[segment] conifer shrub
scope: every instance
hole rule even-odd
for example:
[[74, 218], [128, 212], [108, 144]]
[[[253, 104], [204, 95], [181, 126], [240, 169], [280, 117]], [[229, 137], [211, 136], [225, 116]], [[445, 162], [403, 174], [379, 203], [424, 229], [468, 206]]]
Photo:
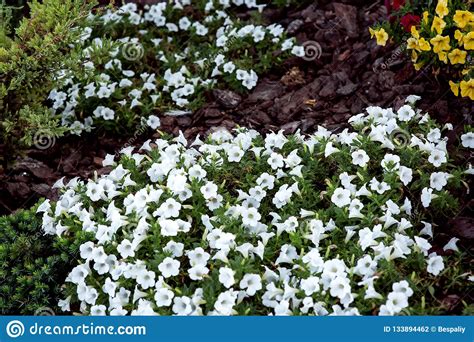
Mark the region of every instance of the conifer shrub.
[[57, 300], [61, 292], [61, 286], [65, 279], [68, 271], [75, 262], [81, 236], [77, 242], [57, 241], [53, 236], [45, 235], [41, 228], [41, 221], [35, 214], [37, 206], [27, 210], [22, 210], [9, 216], [0, 217], [0, 315], [19, 315], [50, 314], [59, 312], [57, 308]]
[[0, 160], [5, 166], [21, 149], [36, 144], [41, 144], [45, 138], [54, 138], [64, 133], [66, 129], [59, 127], [58, 120], [45, 105], [45, 99], [53, 87], [57, 71], [69, 65], [74, 65], [77, 60], [70, 52], [70, 44], [76, 41], [79, 34], [78, 30], [73, 29], [92, 9], [94, 1], [68, 0], [45, 0], [41, 2], [34, 0], [29, 3], [30, 9], [30, 18], [24, 18], [15, 30], [7, 23], [7, 19], [11, 19], [11, 12], [5, 11], [5, 19], [1, 25], [0, 42]]

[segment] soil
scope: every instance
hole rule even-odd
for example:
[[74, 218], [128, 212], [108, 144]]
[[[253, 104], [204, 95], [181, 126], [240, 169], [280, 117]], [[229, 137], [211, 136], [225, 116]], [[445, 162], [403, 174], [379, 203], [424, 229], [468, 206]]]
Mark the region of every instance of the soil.
[[[474, 104], [471, 100], [457, 98], [449, 91], [446, 80], [433, 76], [431, 66], [417, 72], [398, 45], [383, 47], [377, 46], [368, 33], [369, 25], [386, 18], [386, 11], [381, 1], [316, 1], [297, 8], [282, 9], [268, 8], [263, 12], [268, 23], [279, 22], [286, 28], [289, 34], [296, 37], [299, 43], [314, 49], [313, 58], [292, 58], [279, 67], [260, 77], [258, 85], [248, 94], [238, 94], [227, 89], [216, 90], [208, 94], [207, 103], [203, 108], [187, 116], [175, 117], [162, 117], [161, 131], [176, 134], [181, 130], [189, 138], [223, 127], [230, 129], [236, 126], [246, 126], [263, 132], [282, 129], [288, 133], [297, 131], [312, 132], [319, 124], [335, 130], [345, 127], [348, 118], [370, 105], [399, 107], [408, 94], [416, 94], [422, 96], [420, 107], [442, 123], [451, 122], [455, 128], [453, 136], [473, 120]], [[102, 160], [107, 153], [117, 153], [123, 145], [139, 144], [150, 138], [157, 137], [160, 133], [149, 131], [136, 133], [129, 137], [117, 136], [98, 129], [92, 134], [80, 137], [71, 136], [59, 139], [53, 146], [45, 150], [31, 149], [9, 170], [0, 170], [0, 215], [31, 206], [41, 197], [56, 199], [58, 194], [50, 188], [57, 179], [78, 177], [86, 178], [109, 171], [102, 167]], [[455, 226], [465, 237], [472, 241], [472, 202], [468, 200]]]

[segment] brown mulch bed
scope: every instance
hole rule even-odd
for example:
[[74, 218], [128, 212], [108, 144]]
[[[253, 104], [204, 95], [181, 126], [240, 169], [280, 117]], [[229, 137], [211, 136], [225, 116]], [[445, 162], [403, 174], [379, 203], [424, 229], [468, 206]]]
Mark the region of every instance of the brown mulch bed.
[[[390, 106], [399, 106], [407, 95], [413, 94], [422, 95], [421, 108], [427, 111], [440, 122], [452, 122], [458, 131], [466, 124], [472, 124], [473, 102], [454, 97], [447, 87], [447, 82], [432, 75], [430, 68], [416, 72], [398, 46], [380, 47], [369, 37], [368, 26], [385, 17], [385, 9], [380, 1], [344, 1], [340, 2], [320, 1], [299, 8], [285, 9], [267, 9], [264, 13], [269, 22], [278, 22], [287, 27], [289, 34], [296, 36], [299, 42], [315, 41], [321, 46], [321, 56], [310, 61], [294, 58], [285, 62], [283, 66], [270, 71], [267, 75], [262, 75], [256, 88], [248, 94], [240, 95], [228, 90], [217, 90], [209, 94], [206, 106], [189, 116], [177, 117], [163, 117], [161, 130], [175, 135], [181, 129], [188, 138], [221, 127], [232, 128], [236, 126], [244, 126], [266, 131], [282, 129], [289, 133], [299, 129], [303, 132], [312, 132], [319, 124], [335, 130], [343, 127], [350, 116], [360, 112], [369, 105]], [[46, 150], [30, 150], [25, 158], [19, 158], [14, 167], [0, 173], [0, 215], [31, 206], [40, 196], [54, 199], [58, 195], [49, 188], [59, 178], [88, 177], [106, 172], [101, 163], [106, 153], [117, 153], [124, 144], [137, 144], [158, 135], [152, 131], [130, 137], [115, 136], [99, 130], [86, 136], [61, 138], [53, 147]], [[463, 219], [469, 219], [462, 230], [472, 240], [472, 203], [467, 203]]]

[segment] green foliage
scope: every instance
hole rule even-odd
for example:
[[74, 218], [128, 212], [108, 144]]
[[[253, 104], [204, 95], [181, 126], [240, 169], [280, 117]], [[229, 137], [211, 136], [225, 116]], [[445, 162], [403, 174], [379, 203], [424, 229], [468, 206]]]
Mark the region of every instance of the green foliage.
[[9, 216], [0, 217], [0, 315], [31, 315], [40, 310], [45, 311], [48, 307], [54, 312], [59, 312], [56, 307], [58, 295], [67, 273], [74, 261], [79, 247], [75, 242], [71, 243], [55, 242], [54, 237], [44, 235], [41, 229], [41, 220], [35, 216], [36, 207], [29, 210], [24, 210]]
[[74, 56], [69, 53], [69, 45], [77, 39], [78, 31], [71, 29], [88, 14], [95, 1], [67, 0], [46, 0], [41, 3], [35, 0], [30, 3], [30, 18], [22, 20], [12, 39], [8, 37], [11, 31], [8, 24], [8, 18], [11, 18], [11, 10], [3, 6], [0, 11], [6, 18], [0, 29], [0, 149], [1, 155], [0, 160], [5, 165], [19, 150], [32, 144], [34, 133], [38, 131], [49, 132], [53, 136], [61, 135], [66, 129], [58, 127], [58, 123], [43, 103], [54, 84], [54, 75], [62, 68], [74, 61]]

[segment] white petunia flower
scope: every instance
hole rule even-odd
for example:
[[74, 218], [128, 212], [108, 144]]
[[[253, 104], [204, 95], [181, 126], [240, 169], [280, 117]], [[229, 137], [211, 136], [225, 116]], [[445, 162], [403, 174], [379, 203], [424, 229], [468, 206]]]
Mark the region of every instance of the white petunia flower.
[[167, 307], [171, 305], [174, 295], [174, 293], [170, 290], [166, 288], [161, 288], [156, 290], [154, 297], [157, 306], [160, 307]]
[[427, 261], [428, 266], [427, 267], [427, 271], [433, 275], [436, 276], [444, 269], [444, 263], [442, 257], [436, 254], [437, 253], [433, 253], [429, 255], [429, 259]]
[[338, 207], [341, 208], [350, 204], [351, 202], [351, 193], [349, 190], [341, 188], [337, 188], [331, 197], [331, 201]]
[[249, 296], [253, 296], [257, 293], [256, 292], [262, 289], [261, 279], [259, 275], [257, 274], [245, 274], [241, 281], [239, 285], [241, 289], [244, 289]]
[[173, 276], [177, 276], [179, 273], [180, 262], [176, 260], [169, 257], [167, 257], [159, 264], [158, 268], [163, 276], [163, 277], [168, 278]]
[[461, 138], [462, 146], [466, 148], [474, 149], [474, 132], [469, 132], [462, 135], [461, 134]]
[[363, 150], [360, 149], [353, 152], [352, 151], [351, 157], [352, 155], [352, 163], [355, 165], [362, 166], [360, 167], [365, 167], [370, 159], [366, 152]]
[[219, 270], [219, 282], [223, 284], [226, 288], [228, 288], [232, 287], [235, 282], [234, 275], [235, 277], [235, 273], [231, 268], [227, 267], [221, 267]]

